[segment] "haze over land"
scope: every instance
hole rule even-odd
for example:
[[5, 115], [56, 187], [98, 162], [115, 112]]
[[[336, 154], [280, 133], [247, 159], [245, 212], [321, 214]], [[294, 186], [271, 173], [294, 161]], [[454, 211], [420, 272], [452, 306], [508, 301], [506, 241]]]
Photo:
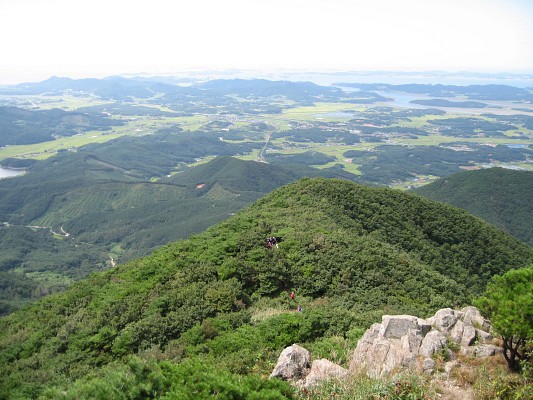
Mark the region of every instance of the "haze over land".
[[53, 75], [77, 77], [102, 76], [129, 73], [175, 73], [186, 70], [270, 70], [431, 71], [457, 71], [533, 73], [533, 4], [525, 0], [441, 0], [433, 1], [411, 0], [400, 1], [392, 0], [355, 1], [345, 0], [272, 0], [260, 1], [238, 0], [189, 0], [185, 1], [157, 0], [151, 2], [124, 0], [107, 1], [61, 0], [3, 0], [0, 4], [0, 34], [3, 39], [0, 66], [0, 84], [45, 79]]

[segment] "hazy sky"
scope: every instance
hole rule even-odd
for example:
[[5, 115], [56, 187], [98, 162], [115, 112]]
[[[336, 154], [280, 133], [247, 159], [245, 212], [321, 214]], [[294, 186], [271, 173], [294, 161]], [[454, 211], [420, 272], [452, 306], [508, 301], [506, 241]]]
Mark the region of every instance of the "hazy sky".
[[45, 79], [52, 75], [78, 77], [144, 72], [161, 73], [190, 69], [223, 69], [227, 68], [260, 69], [407, 70], [419, 71], [432, 70], [492, 72], [533, 72], [533, 0], [169, 0], [0, 0], [0, 84]]

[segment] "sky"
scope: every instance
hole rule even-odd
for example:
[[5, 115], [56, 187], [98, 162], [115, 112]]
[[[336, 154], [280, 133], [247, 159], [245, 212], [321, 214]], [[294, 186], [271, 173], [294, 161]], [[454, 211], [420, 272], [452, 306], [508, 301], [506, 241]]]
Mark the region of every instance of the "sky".
[[355, 71], [456, 71], [533, 73], [533, 0], [97, 0], [0, 0], [0, 84], [42, 80], [54, 75], [77, 78], [142, 73], [174, 73], [187, 70], [252, 69], [265, 70], [273, 69]]

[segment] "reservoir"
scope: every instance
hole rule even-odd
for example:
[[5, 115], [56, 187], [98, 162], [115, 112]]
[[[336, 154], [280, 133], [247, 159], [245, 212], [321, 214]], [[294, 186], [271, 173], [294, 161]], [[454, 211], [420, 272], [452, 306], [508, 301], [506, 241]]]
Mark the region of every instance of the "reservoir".
[[10, 169], [4, 168], [0, 166], [0, 179], [8, 178], [17, 176], [25, 173], [26, 171], [22, 169]]

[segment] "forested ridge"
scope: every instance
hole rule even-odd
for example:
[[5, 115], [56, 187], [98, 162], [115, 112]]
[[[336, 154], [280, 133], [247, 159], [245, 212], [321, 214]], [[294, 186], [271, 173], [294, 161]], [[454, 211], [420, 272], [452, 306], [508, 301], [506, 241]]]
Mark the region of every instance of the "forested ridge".
[[[464, 211], [410, 194], [389, 189], [376, 189], [337, 179], [312, 178], [300, 180], [274, 191], [227, 220], [191, 238], [170, 244], [148, 256], [91, 276], [60, 293], [48, 297], [0, 320], [0, 398], [107, 398], [117, 392], [123, 398], [188, 398], [182, 392], [197, 383], [218, 390], [251, 391], [261, 398], [291, 398], [291, 390], [280, 382], [264, 380], [282, 347], [296, 342], [304, 344], [318, 355], [327, 354], [333, 347], [342, 361], [342, 349], [353, 344], [365, 329], [384, 313], [429, 315], [439, 308], [465, 305], [482, 292], [491, 276], [530, 264], [533, 260], [533, 249]], [[268, 249], [264, 241], [271, 236], [278, 238], [278, 248]], [[296, 291], [296, 301], [290, 304], [288, 293]], [[291, 312], [297, 304], [304, 307], [304, 313]]]
[[92, 129], [109, 130], [113, 127], [123, 125], [123, 122], [99, 115], [77, 112], [71, 112], [59, 109], [33, 111], [15, 107], [6, 107], [0, 106], [0, 146], [38, 143], [52, 140], [57, 137], [63, 136], [72, 136]]
[[[105, 151], [97, 157], [94, 151], [81, 151], [76, 154], [63, 154], [38, 167], [30, 174], [19, 178], [18, 182], [6, 180], [0, 183], [0, 221], [8, 221], [0, 227], [0, 314], [7, 314], [26, 302], [65, 288], [70, 282], [81, 279], [90, 273], [108, 268], [114, 263], [145, 256], [158, 247], [201, 231], [218, 222], [276, 188], [305, 176], [343, 177], [354, 180], [354, 175], [341, 171], [324, 169], [320, 170], [303, 165], [272, 165], [222, 156], [193, 168], [184, 168], [181, 173], [151, 182], [141, 176], [165, 164], [165, 157], [160, 157], [160, 164], [151, 164], [149, 168], [144, 168], [144, 161], [152, 158], [153, 152], [144, 152], [135, 162], [140, 165], [136, 177], [131, 172], [131, 163], [126, 158], [130, 147], [117, 145], [114, 159]], [[176, 157], [187, 152], [187, 146], [178, 141], [179, 147], [165, 141], [169, 156]], [[46, 175], [50, 177], [47, 184], [42, 184]]]
[[533, 171], [518, 171], [500, 168], [491, 168], [474, 171], [464, 171], [438, 180], [415, 190], [416, 193], [433, 200], [445, 202], [464, 209], [473, 214], [493, 224], [533, 247]]

